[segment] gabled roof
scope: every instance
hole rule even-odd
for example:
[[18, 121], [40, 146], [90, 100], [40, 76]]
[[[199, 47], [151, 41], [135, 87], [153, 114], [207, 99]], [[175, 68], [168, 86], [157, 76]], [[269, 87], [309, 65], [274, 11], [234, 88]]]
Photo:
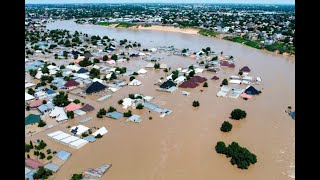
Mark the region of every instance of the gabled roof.
[[36, 100], [29, 103], [30, 108], [34, 108], [39, 106], [43, 104], [43, 99], [38, 99], [40, 100]]
[[87, 69], [83, 68], [82, 68], [78, 70], [77, 73], [81, 73], [79, 74], [83, 73], [87, 73], [89, 71]]
[[176, 86], [176, 82], [175, 84], [172, 80], [167, 80], [167, 81], [160, 85], [160, 88], [168, 89], [174, 86]]
[[122, 113], [115, 111], [114, 112], [108, 113], [106, 115], [107, 117], [115, 119], [119, 119], [123, 117], [123, 113]]
[[55, 156], [64, 161], [68, 160], [68, 159], [71, 155], [71, 153], [67, 151], [63, 150], [60, 150], [59, 152], [55, 154]]
[[86, 112], [87, 112], [95, 110], [94, 109], [94, 107], [88, 104], [86, 104], [81, 108], [79, 109]]
[[240, 71], [245, 72], [250, 72], [251, 71], [249, 67], [248, 66], [244, 66], [244, 67], [240, 69]]
[[202, 83], [206, 81], [207, 81], [207, 79], [203, 77], [197, 76], [193, 76], [190, 80], [197, 83]]
[[253, 95], [258, 95], [259, 93], [259, 91], [252, 86], [249, 86], [245, 91], [246, 94]]
[[73, 102], [71, 103], [65, 107], [65, 109], [68, 113], [68, 111], [73, 111], [81, 108], [81, 104], [77, 104]]
[[95, 81], [97, 82], [93, 82], [86, 90], [86, 93], [89, 94], [96, 92], [102, 91], [103, 90], [107, 88], [108, 87], [104, 85], [99, 82]]
[[36, 159], [29, 158], [25, 160], [25, 165], [28, 167], [35, 169], [39, 168], [40, 166], [44, 166], [43, 165], [40, 161]]
[[31, 114], [26, 117], [25, 118], [25, 125], [34, 124], [34, 123], [38, 123], [41, 119], [40, 115]]
[[216, 76], [215, 76], [210, 79], [214, 80], [218, 80], [220, 78]]
[[189, 79], [190, 80], [186, 81], [179, 85], [179, 87], [184, 88], [194, 88], [198, 86], [198, 84], [193, 81]]
[[69, 87], [76, 86], [80, 85], [80, 83], [74, 80], [71, 80], [67, 81], [64, 85], [65, 87]]

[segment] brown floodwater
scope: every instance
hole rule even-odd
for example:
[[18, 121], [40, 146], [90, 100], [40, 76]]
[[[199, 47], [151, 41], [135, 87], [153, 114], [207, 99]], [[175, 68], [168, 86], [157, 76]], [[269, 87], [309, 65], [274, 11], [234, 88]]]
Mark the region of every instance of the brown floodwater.
[[[284, 180], [294, 178], [295, 162], [295, 122], [284, 112], [289, 105], [295, 108], [295, 64], [294, 59], [267, 53], [239, 44], [223, 40], [193, 35], [171, 32], [119, 29], [89, 25], [78, 25], [70, 21], [59, 21], [46, 25], [50, 29], [60, 28], [58, 29], [76, 30], [93, 35], [107, 35], [118, 40], [125, 38], [132, 41], [140, 42], [142, 46], [147, 48], [173, 45], [178, 48], [188, 48], [192, 50], [198, 50], [208, 46], [217, 52], [223, 51], [227, 55], [233, 55], [236, 59], [236, 69], [224, 69], [217, 73], [205, 72], [198, 75], [208, 78], [209, 87], [205, 88], [201, 85], [194, 89], [182, 89], [169, 93], [156, 91], [157, 86], [153, 85], [160, 77], [165, 77], [163, 70], [156, 70], [148, 69], [148, 74], [136, 76], [142, 82], [141, 86], [127, 86], [114, 93], [110, 98], [102, 102], [97, 102], [98, 96], [91, 96], [84, 99], [76, 97], [82, 101], [93, 105], [96, 110], [61, 125], [27, 138], [27, 142], [31, 139], [44, 139], [53, 150], [65, 149], [73, 153], [71, 157], [54, 176], [55, 180], [68, 178], [74, 173], [81, 173], [87, 168], [97, 167], [103, 164], [114, 164], [101, 179], [128, 180], [165, 180], [188, 179], [222, 179], [229, 180], [233, 179], [244, 180]], [[160, 114], [153, 112], [149, 113], [147, 109], [139, 110], [132, 110], [134, 114], [142, 115], [142, 123], [126, 123], [124, 118], [120, 120], [114, 120], [107, 118], [99, 119], [95, 118], [96, 113], [99, 108], [113, 106], [121, 112], [127, 111], [117, 104], [118, 100], [127, 97], [129, 93], [139, 93], [155, 97], [152, 102], [163, 108], [172, 109], [173, 113], [163, 118], [159, 117]], [[263, 81], [260, 85], [254, 85], [258, 89], [263, 93], [247, 101], [241, 99], [223, 98], [216, 97], [222, 79], [237, 73], [239, 68], [246, 65], [252, 69], [251, 76], [261, 76]], [[92, 120], [83, 124], [89, 127], [98, 127], [105, 126], [109, 131], [103, 138], [93, 143], [88, 144], [78, 150], [70, 148], [47, 138], [46, 134], [58, 130], [68, 132], [67, 126], [77, 125], [82, 118], [93, 116]], [[247, 170], [241, 170], [230, 164], [230, 159], [215, 152], [214, 147], [218, 141], [223, 141], [229, 144], [234, 140], [257, 155], [258, 162]], [[192, 59], [183, 57], [161, 55], [165, 58], [159, 61], [173, 68], [184, 67], [197, 61]], [[245, 109], [248, 117], [240, 121], [229, 120], [230, 113], [235, 108]], [[148, 63], [137, 59], [133, 59], [120, 65], [137, 71]], [[228, 133], [222, 133], [219, 129], [224, 120], [232, 121], [233, 129]], [[192, 107], [192, 101], [197, 100], [201, 103], [199, 108]], [[191, 92], [189, 96], [182, 95], [180, 90], [185, 90]], [[213, 75], [220, 77], [219, 81], [209, 80]], [[152, 120], [148, 120], [151, 115]]]

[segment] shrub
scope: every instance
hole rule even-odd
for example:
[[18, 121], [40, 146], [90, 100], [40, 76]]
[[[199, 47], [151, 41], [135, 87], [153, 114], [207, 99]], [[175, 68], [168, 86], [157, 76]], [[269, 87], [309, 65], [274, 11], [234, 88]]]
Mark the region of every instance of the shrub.
[[228, 81], [229, 80], [225, 79], [222, 81], [222, 85], [228, 85]]
[[44, 153], [40, 152], [39, 157], [40, 155], [39, 159], [44, 159], [46, 157]]
[[257, 158], [255, 154], [252, 153], [247, 149], [243, 147], [239, 146], [239, 144], [235, 142], [232, 142], [227, 148], [224, 143], [225, 142], [218, 142], [215, 148], [217, 153], [225, 154], [227, 157], [231, 157], [231, 159], [230, 161], [232, 165], [236, 164], [238, 168], [243, 169], [249, 169], [247, 168], [251, 165], [249, 164], [254, 164], [257, 162]]
[[168, 72], [169, 71], [166, 67], [164, 70], [164, 72]]
[[123, 114], [125, 118], [126, 117], [131, 117], [132, 115], [132, 114], [131, 110], [128, 110], [128, 112], [126, 112]]
[[52, 171], [44, 168], [43, 166], [40, 166], [36, 173], [33, 174], [33, 178], [36, 179], [48, 179], [48, 177], [52, 175]]
[[140, 75], [136, 72], [135, 72], [131, 75]]
[[131, 81], [135, 79], [134, 75], [133, 77], [132, 75], [129, 80]]
[[224, 142], [220, 141], [218, 142], [217, 143], [215, 147], [216, 152], [220, 154], [225, 154], [227, 150], [227, 148]]
[[38, 123], [38, 127], [42, 127], [46, 126], [46, 123], [42, 120], [41, 119]]
[[71, 178], [71, 180], [79, 180], [83, 179], [83, 175], [81, 174], [73, 174]]
[[80, 102], [80, 100], [79, 99], [75, 99], [73, 102], [77, 104], [81, 103]]
[[97, 116], [98, 118], [102, 118], [104, 114], [105, 116], [107, 112], [104, 108], [102, 108], [98, 111]]
[[120, 103], [120, 106], [123, 102], [123, 100], [121, 98], [118, 102], [119, 105]]
[[100, 62], [99, 59], [95, 58], [96, 59], [93, 59], [94, 64], [95, 63], [99, 63]]
[[152, 117], [150, 115], [149, 120], [152, 120]]
[[47, 160], [53, 159], [52, 158], [52, 156], [50, 154], [47, 158]]
[[155, 69], [159, 69], [160, 68], [160, 64], [159, 63], [155, 63], [154, 66]]
[[205, 65], [205, 69], [209, 68], [209, 65]]
[[201, 61], [200, 64], [204, 64], [204, 61]]
[[47, 151], [47, 154], [51, 154], [51, 149], [47, 149], [46, 153]]
[[135, 95], [134, 94], [130, 94], [128, 95], [130, 99], [135, 99]]
[[140, 102], [136, 107], [136, 109], [143, 109], [144, 107]]
[[221, 126], [220, 130], [223, 132], [228, 132], [232, 130], [232, 124], [227, 121], [224, 121], [222, 125]]
[[242, 71], [238, 71], [240, 72], [238, 73], [240, 76], [244, 74], [243, 73]]
[[95, 138], [100, 138], [104, 137], [100, 134], [99, 133], [96, 137], [95, 135]]
[[193, 101], [193, 102], [192, 106], [195, 107], [201, 106], [200, 105], [199, 101]]
[[206, 81], [203, 85], [203, 87], [208, 87], [208, 83]]
[[241, 119], [246, 118], [247, 113], [244, 111], [240, 109], [234, 109], [231, 113], [231, 118], [236, 120], [240, 120]]
[[[107, 112], [109, 113], [112, 112], [116, 111], [116, 109], [114, 107], [110, 106]], [[104, 113], [104, 115], [105, 115], [105, 114]]]
[[74, 112], [72, 111], [68, 111], [67, 113], [67, 117], [73, 119], [74, 117]]
[[83, 137], [87, 137], [89, 135], [85, 132], [80, 135]]

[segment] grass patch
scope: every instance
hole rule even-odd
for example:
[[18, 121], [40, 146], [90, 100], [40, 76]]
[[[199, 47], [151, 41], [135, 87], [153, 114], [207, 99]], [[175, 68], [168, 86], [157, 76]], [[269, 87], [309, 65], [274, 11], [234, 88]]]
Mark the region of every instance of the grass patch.
[[198, 34], [205, 36], [214, 37], [216, 37], [219, 33], [214, 31], [201, 29], [202, 30], [199, 30]]
[[136, 26], [136, 24], [125, 22], [121, 22], [114, 27], [122, 27], [127, 28], [131, 27]]
[[97, 25], [108, 26], [109, 26], [113, 23], [107, 22], [98, 22]]
[[236, 37], [226, 36], [228, 37], [224, 37], [223, 39], [239, 43], [244, 44], [251, 47], [258, 49], [262, 49], [262, 48], [259, 42], [257, 41], [251, 41], [238, 36]]

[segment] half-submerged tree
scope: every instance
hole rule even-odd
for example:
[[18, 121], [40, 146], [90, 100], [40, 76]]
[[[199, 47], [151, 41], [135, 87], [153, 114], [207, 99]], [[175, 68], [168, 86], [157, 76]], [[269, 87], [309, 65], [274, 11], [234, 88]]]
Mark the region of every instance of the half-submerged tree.
[[240, 120], [241, 119], [246, 118], [247, 113], [243, 110], [239, 109], [234, 109], [231, 113], [231, 118], [236, 120]]

